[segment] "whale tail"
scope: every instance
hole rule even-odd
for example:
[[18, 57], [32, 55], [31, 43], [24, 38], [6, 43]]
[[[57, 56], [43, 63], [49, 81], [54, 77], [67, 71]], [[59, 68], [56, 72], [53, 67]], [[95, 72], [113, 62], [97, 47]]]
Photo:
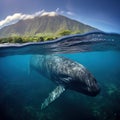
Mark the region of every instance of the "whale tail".
[[49, 95], [42, 104], [41, 106], [41, 110], [45, 108], [51, 103], [55, 100], [65, 91], [65, 87], [60, 85], [56, 87]]

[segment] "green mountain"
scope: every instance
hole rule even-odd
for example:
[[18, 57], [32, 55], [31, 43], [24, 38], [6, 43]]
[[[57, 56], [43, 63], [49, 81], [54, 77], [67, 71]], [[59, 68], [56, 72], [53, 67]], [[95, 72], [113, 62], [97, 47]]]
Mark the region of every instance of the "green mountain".
[[99, 30], [95, 28], [88, 25], [86, 25], [82, 23], [75, 20], [73, 20], [64, 16], [60, 15], [55, 14], [57, 15], [51, 16], [47, 15], [36, 17], [32, 19], [21, 20], [16, 23], [5, 27], [1, 29], [0, 30], [0, 38], [3, 37], [9, 37], [13, 35], [28, 36], [34, 35], [42, 33], [51, 33], [53, 34], [58, 33], [63, 30], [69, 30], [73, 32], [75, 32], [80, 31], [78, 32], [83, 33], [91, 31], [95, 31]]

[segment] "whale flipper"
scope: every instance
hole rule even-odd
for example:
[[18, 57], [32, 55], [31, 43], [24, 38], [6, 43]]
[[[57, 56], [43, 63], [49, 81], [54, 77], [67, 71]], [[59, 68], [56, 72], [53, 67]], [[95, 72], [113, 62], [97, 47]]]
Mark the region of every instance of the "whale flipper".
[[65, 91], [65, 87], [60, 85], [56, 87], [49, 95], [42, 104], [41, 106], [41, 110], [45, 108], [56, 99]]

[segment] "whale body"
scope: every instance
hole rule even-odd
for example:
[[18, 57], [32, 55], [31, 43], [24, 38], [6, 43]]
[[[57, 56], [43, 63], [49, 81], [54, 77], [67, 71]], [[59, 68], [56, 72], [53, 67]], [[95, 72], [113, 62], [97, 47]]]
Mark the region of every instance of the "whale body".
[[45, 108], [46, 107], [57, 98], [67, 89], [74, 90], [78, 92], [82, 93], [86, 95], [92, 96], [96, 96], [100, 91], [100, 88], [96, 80], [92, 74], [82, 65], [81, 64], [76, 62], [72, 60], [61, 56], [51, 55], [35, 55], [31, 57], [30, 64], [30, 69], [34, 69], [35, 70], [45, 77], [51, 80], [55, 83], [57, 84], [57, 86], [49, 95], [42, 104], [41, 109]]

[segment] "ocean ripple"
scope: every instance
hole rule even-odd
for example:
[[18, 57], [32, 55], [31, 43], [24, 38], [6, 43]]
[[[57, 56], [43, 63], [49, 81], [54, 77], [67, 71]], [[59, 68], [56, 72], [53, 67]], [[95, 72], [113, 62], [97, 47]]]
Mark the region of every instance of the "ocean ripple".
[[11, 44], [13, 43], [8, 43], [0, 44], [0, 57], [4, 56], [17, 55], [35, 54], [40, 54], [44, 55], [51, 54], [71, 53], [82, 52], [101, 51], [115, 50], [120, 51], [120, 34], [113, 33], [95, 32], [91, 32], [93, 33], [79, 34], [66, 36], [58, 39], [44, 42], [32, 42], [20, 44], [19, 43]]

